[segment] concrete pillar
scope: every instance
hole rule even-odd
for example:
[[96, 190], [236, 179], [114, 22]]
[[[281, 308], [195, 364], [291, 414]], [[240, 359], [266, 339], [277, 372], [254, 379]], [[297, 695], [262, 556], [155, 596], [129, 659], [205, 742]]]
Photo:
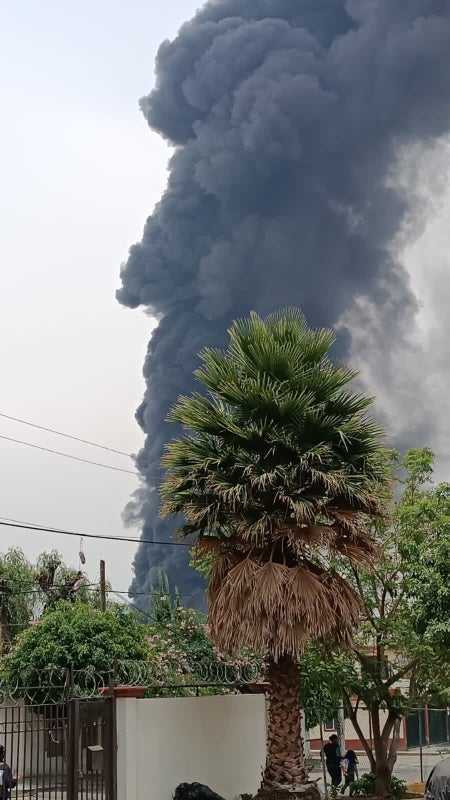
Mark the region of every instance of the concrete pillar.
[[139, 701], [135, 698], [117, 698], [117, 797], [121, 800], [138, 800], [138, 766], [137, 762], [138, 754], [137, 731], [137, 705]]

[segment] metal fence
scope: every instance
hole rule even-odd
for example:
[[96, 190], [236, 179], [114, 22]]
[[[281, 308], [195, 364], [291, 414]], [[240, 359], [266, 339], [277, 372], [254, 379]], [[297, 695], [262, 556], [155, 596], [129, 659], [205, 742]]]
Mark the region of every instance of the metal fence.
[[11, 790], [12, 800], [31, 800], [35, 798], [50, 800], [115, 800], [115, 700], [99, 687], [93, 688], [93, 679], [87, 681], [87, 675], [65, 670], [47, 670], [33, 673], [31, 684], [24, 687], [21, 683], [0, 685], [0, 743], [5, 749], [5, 758], [17, 783]]

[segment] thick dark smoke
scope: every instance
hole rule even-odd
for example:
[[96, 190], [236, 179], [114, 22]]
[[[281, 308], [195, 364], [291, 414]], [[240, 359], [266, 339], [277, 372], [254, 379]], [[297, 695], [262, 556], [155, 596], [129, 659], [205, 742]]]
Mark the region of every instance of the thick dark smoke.
[[[137, 463], [148, 485], [128, 511], [143, 521], [144, 538], [168, 539], [174, 525], [158, 521], [156, 487], [161, 477], [159, 465], [164, 443], [177, 432], [163, 420], [180, 392], [190, 391], [198, 351], [205, 345], [222, 345], [229, 321], [253, 308], [263, 314], [286, 304], [302, 306], [312, 324], [336, 324], [357, 302], [372, 309], [366, 332], [376, 341], [407, 347], [417, 307], [404, 268], [395, 259], [391, 245], [409, 210], [408, 201], [387, 179], [400, 150], [418, 142], [431, 143], [450, 129], [450, 0], [219, 0], [209, 3], [182, 27], [175, 41], [162, 43], [157, 57], [157, 88], [140, 103], [149, 125], [175, 146], [167, 189], [146, 225], [142, 242], [133, 246], [122, 272], [123, 288], [117, 293], [121, 303], [129, 307], [146, 306], [160, 321], [150, 341], [144, 372], [148, 387], [137, 417], [148, 438]], [[155, 581], [157, 568], [163, 568], [186, 595], [201, 590], [197, 574], [187, 568], [186, 548], [140, 546], [135, 559], [133, 590], [143, 590]]]

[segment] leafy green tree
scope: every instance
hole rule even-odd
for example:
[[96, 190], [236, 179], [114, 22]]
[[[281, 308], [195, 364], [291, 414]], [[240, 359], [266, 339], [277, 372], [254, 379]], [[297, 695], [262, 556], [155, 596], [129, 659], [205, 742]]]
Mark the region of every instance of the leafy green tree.
[[35, 581], [41, 592], [41, 603], [44, 611], [54, 608], [59, 601], [66, 600], [73, 602], [77, 599], [87, 602], [91, 599], [87, 579], [83, 572], [65, 565], [61, 555], [55, 550], [39, 554], [34, 572]]
[[116, 660], [146, 660], [148, 656], [147, 629], [138, 622], [135, 615], [120, 607], [101, 613], [87, 603], [60, 601], [55, 608], [46, 612], [39, 622], [22, 633], [13, 648], [0, 664], [0, 679], [5, 690], [9, 685], [31, 702], [41, 702], [61, 699], [61, 691], [72, 669], [76, 685], [86, 688], [94, 687], [100, 677], [114, 672]]
[[401, 538], [400, 544], [402, 556], [410, 565], [409, 583], [408, 590], [413, 600], [415, 628], [418, 633], [424, 636], [444, 660], [450, 646], [450, 483], [441, 483], [436, 486], [430, 485], [432, 478], [434, 456], [427, 447], [421, 451], [411, 451], [414, 457], [413, 463], [409, 453], [404, 464], [409, 470], [403, 498], [396, 511], [396, 522]]
[[366, 415], [371, 400], [349, 389], [355, 373], [331, 362], [327, 354], [335, 339], [331, 330], [310, 330], [301, 311], [293, 309], [271, 315], [265, 321], [255, 314], [232, 325], [228, 350], [205, 350], [201, 355], [203, 365], [195, 374], [209, 394], [181, 398], [168, 418], [185, 428], [185, 435], [168, 446], [164, 462], [168, 472], [162, 488], [165, 515], [184, 514], [187, 520], [180, 534], [197, 534], [197, 552], [213, 554], [208, 588], [209, 622], [214, 640], [221, 649], [234, 655], [245, 645], [267, 657], [270, 700], [267, 762], [263, 777], [263, 789], [289, 788], [307, 781], [300, 726], [298, 655], [312, 638], [348, 642], [359, 613], [356, 593], [333, 567], [332, 560], [338, 552], [356, 564], [373, 562], [377, 549], [365, 526], [365, 517], [381, 515], [380, 488], [387, 480], [385, 458], [380, 443], [380, 428]]
[[323, 644], [311, 643], [305, 649], [300, 658], [300, 684], [302, 692], [302, 706], [305, 717], [306, 728], [310, 729], [327, 719], [333, 718], [343, 702], [343, 686], [353, 685], [357, 677], [357, 671], [354, 659], [349, 651], [335, 651], [329, 646]]
[[[343, 561], [337, 566], [358, 596], [363, 613], [355, 634], [352, 652], [358, 669], [353, 672], [340, 672], [347, 712], [369, 760], [371, 770], [375, 777], [375, 795], [382, 796], [388, 794], [393, 769], [396, 762], [401, 720], [409, 709], [437, 697], [448, 698], [450, 683], [450, 662], [448, 646], [448, 555], [450, 544], [450, 495], [447, 484], [429, 488], [433, 465], [433, 454], [427, 447], [423, 450], [410, 450], [401, 465], [406, 474], [403, 492], [387, 521], [377, 523], [374, 533], [382, 544], [383, 556], [374, 569], [358, 568]], [[364, 734], [360, 722], [361, 708], [367, 708], [371, 720], [372, 744]]]
[[0, 612], [1, 634], [1, 653], [7, 651], [11, 643], [18, 634], [27, 627], [33, 616], [36, 598], [36, 587], [33, 575], [33, 568], [20, 548], [11, 548], [6, 552], [0, 555]]

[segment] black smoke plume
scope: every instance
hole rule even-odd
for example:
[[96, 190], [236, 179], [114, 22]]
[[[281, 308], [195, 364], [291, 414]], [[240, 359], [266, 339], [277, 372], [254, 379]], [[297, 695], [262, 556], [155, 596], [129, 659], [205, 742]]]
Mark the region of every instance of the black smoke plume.
[[[396, 188], [390, 174], [401, 149], [420, 143], [431, 143], [448, 132], [450, 125], [450, 0], [218, 0], [206, 4], [181, 30], [174, 41], [161, 44], [156, 61], [157, 86], [140, 104], [150, 126], [175, 147], [166, 191], [146, 223], [142, 241], [131, 248], [117, 299], [128, 307], [144, 306], [160, 321], [150, 340], [144, 371], [148, 389], [136, 416], [147, 436], [137, 464], [149, 487], [139, 493], [128, 512], [143, 521], [143, 538], [169, 539], [174, 525], [158, 521], [158, 486], [163, 445], [177, 432], [163, 420], [180, 393], [191, 390], [197, 352], [205, 345], [224, 345], [229, 321], [254, 309], [263, 314], [285, 305], [301, 305], [312, 325], [335, 324], [356, 305], [368, 309], [367, 336], [378, 342], [407, 347], [417, 307], [404, 268], [396, 259], [391, 245], [410, 210], [408, 198]], [[155, 581], [160, 567], [186, 596], [201, 591], [198, 575], [187, 567], [186, 547], [141, 546], [135, 556], [133, 589], [142, 591]], [[341, 340], [341, 353], [351, 341], [351, 330]]]

